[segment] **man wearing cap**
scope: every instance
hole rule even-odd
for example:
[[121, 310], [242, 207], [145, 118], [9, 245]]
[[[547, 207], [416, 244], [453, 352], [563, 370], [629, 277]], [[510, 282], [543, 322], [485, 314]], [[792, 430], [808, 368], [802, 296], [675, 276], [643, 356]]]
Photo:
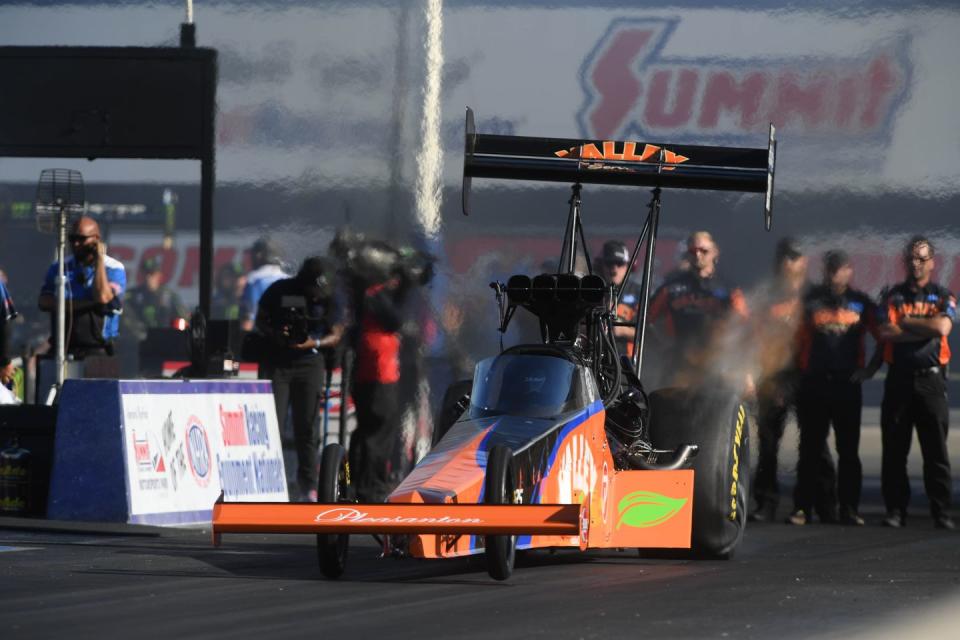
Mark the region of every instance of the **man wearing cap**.
[[[630, 253], [625, 243], [615, 240], [610, 240], [603, 245], [601, 260], [601, 271], [608, 283], [620, 288], [626, 279], [630, 261]], [[616, 311], [618, 321], [635, 322], [640, 298], [640, 284], [634, 280], [630, 280], [627, 284], [621, 295]], [[617, 350], [620, 356], [632, 357], [635, 332], [635, 327], [619, 326], [614, 328]]]
[[[848, 255], [839, 249], [825, 253], [823, 283], [814, 287], [804, 296], [802, 321], [798, 341], [798, 366], [802, 375], [796, 404], [800, 439], [793, 513], [788, 519], [790, 524], [801, 525], [811, 521], [815, 509], [823, 522], [830, 522], [837, 518], [841, 524], [860, 526], [865, 524], [858, 511], [862, 483], [862, 470], [858, 452], [860, 435], [862, 400], [861, 382], [872, 377], [881, 363], [875, 358], [865, 367], [866, 333], [876, 334], [876, 308], [870, 297], [850, 286], [853, 270]], [[834, 430], [839, 472], [835, 477], [833, 462], [826, 445], [831, 423]], [[833, 513], [839, 496], [839, 514]]]
[[718, 331], [731, 316], [743, 321], [749, 316], [742, 290], [724, 285], [717, 275], [716, 266], [721, 252], [709, 231], [697, 231], [687, 239], [687, 252], [690, 258], [690, 270], [679, 273], [659, 287], [651, 298], [648, 322], [656, 327], [661, 327], [669, 345], [670, 353], [663, 359], [676, 367], [671, 383], [683, 382], [692, 376], [694, 380], [703, 374], [709, 364]]
[[914, 236], [907, 244], [903, 255], [907, 276], [905, 281], [892, 287], [883, 295], [879, 311], [879, 336], [883, 342], [883, 357], [888, 366], [881, 409], [882, 457], [882, 490], [887, 511], [883, 524], [892, 527], [904, 527], [910, 495], [910, 487], [907, 472], [907, 459], [915, 426], [922, 453], [924, 484], [935, 528], [953, 529], [955, 525], [949, 514], [952, 488], [952, 480], [946, 442], [948, 428], [947, 369], [951, 355], [947, 339], [957, 317], [956, 298], [949, 290], [932, 281], [935, 259], [935, 247], [926, 237]]
[[783, 436], [788, 412], [795, 403], [798, 375], [795, 359], [796, 336], [801, 316], [803, 291], [806, 284], [807, 260], [794, 237], [784, 237], [778, 243], [775, 250], [773, 279], [759, 291], [751, 305], [756, 311], [751, 332], [751, 341], [756, 349], [758, 462], [752, 492], [757, 507], [750, 515], [751, 521], [769, 521], [775, 519], [779, 500], [779, 484], [777, 479], [779, 447]]
[[276, 281], [290, 277], [281, 266], [282, 263], [275, 245], [269, 238], [264, 237], [257, 240], [250, 248], [250, 256], [253, 269], [247, 274], [240, 305], [240, 314], [241, 326], [244, 331], [251, 331], [254, 327], [259, 301], [264, 292]]
[[165, 284], [160, 261], [153, 256], [142, 261], [139, 270], [142, 283], [130, 289], [127, 295], [127, 303], [123, 319], [124, 330], [139, 342], [147, 338], [147, 329], [160, 327], [167, 328], [172, 327], [175, 320], [188, 317], [189, 313], [176, 293]]
[[[119, 334], [119, 320], [122, 309], [122, 299], [126, 286], [126, 276], [123, 263], [106, 254], [106, 247], [101, 239], [99, 225], [93, 218], [83, 216], [75, 222], [68, 237], [73, 252], [64, 265], [66, 284], [66, 352], [78, 357], [89, 355], [112, 355], [114, 342]], [[56, 334], [57, 285], [58, 265], [55, 261], [48, 269], [38, 301], [39, 310], [51, 313], [51, 324]]]

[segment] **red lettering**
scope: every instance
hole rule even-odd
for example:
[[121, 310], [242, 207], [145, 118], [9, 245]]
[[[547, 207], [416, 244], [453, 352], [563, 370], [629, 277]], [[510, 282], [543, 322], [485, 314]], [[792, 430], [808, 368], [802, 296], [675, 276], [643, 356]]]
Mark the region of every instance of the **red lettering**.
[[731, 72], [715, 72], [710, 75], [706, 85], [701, 111], [698, 121], [699, 127], [712, 128], [717, 126], [722, 111], [729, 110], [739, 114], [739, 127], [746, 129], [753, 127], [758, 121], [758, 113], [767, 83], [767, 77], [761, 72], [748, 73], [738, 82]]
[[872, 62], [867, 75], [868, 81], [868, 95], [866, 104], [860, 118], [861, 125], [867, 129], [874, 128], [879, 124], [884, 106], [896, 85], [896, 77], [891, 70], [889, 61], [886, 56], [881, 56]]
[[959, 290], [960, 292], [960, 256], [954, 257], [952, 268], [948, 275], [949, 279], [948, 289], [956, 295]]
[[[691, 118], [694, 97], [698, 83], [698, 72], [691, 69], [684, 69], [677, 72], [669, 70], [661, 70], [654, 72], [646, 102], [644, 117], [647, 124], [653, 127], [673, 128], [687, 123]], [[671, 78], [675, 76], [676, 96], [672, 103], [672, 107], [668, 112]]]
[[219, 410], [219, 415], [222, 428], [222, 434], [224, 445], [231, 446], [248, 445], [248, 440], [244, 418], [243, 410], [231, 411], [225, 410], [221, 404]]
[[590, 115], [590, 122], [595, 135], [602, 138], [613, 137], [620, 125], [628, 115], [640, 96], [642, 87], [633, 70], [633, 63], [655, 33], [648, 29], [626, 29], [616, 34], [612, 43], [596, 63], [591, 78], [600, 96], [599, 103]]
[[137, 251], [134, 248], [127, 245], [109, 245], [108, 254], [115, 258], [126, 266], [132, 266]]
[[805, 86], [800, 85], [795, 74], [786, 72], [778, 81], [776, 105], [772, 121], [779, 127], [786, 125], [796, 115], [800, 117], [807, 128], [814, 128], [821, 122], [823, 115], [824, 99], [827, 89], [828, 80], [822, 76], [816, 77]]
[[199, 248], [195, 246], [187, 247], [185, 260], [178, 283], [178, 287], [190, 287], [194, 286], [194, 281], [199, 271]]

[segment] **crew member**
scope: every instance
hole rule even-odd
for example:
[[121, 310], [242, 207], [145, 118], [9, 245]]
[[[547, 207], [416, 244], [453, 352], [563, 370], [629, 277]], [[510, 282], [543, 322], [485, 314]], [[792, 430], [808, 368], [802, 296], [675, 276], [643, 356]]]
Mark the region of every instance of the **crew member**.
[[910, 487], [907, 472], [907, 458], [915, 425], [922, 453], [924, 484], [935, 527], [952, 530], [955, 524], [949, 514], [952, 486], [951, 472], [946, 443], [948, 427], [947, 372], [950, 356], [947, 338], [957, 317], [956, 300], [949, 290], [932, 281], [935, 259], [934, 245], [924, 236], [915, 236], [907, 244], [904, 255], [907, 279], [889, 289], [883, 297], [879, 313], [881, 323], [877, 333], [884, 342], [883, 357], [888, 366], [881, 409], [882, 451], [882, 490], [887, 511], [883, 524], [892, 527], [905, 526]]
[[[122, 298], [126, 285], [125, 269], [121, 262], [106, 254], [105, 244], [101, 240], [99, 225], [91, 218], [84, 216], [75, 222], [68, 237], [73, 255], [67, 259], [64, 269], [66, 284], [66, 351], [79, 358], [88, 355], [113, 355], [113, 342], [119, 334], [119, 319], [122, 309]], [[40, 310], [50, 313], [54, 336], [56, 332], [57, 279], [58, 265], [55, 261], [48, 269], [38, 302]]]
[[779, 448], [784, 432], [788, 412], [794, 405], [798, 376], [795, 360], [796, 337], [802, 310], [802, 295], [806, 280], [808, 262], [795, 238], [785, 237], [778, 242], [775, 252], [773, 280], [761, 289], [753, 306], [758, 310], [754, 319], [750, 340], [755, 345], [758, 377], [757, 388], [757, 414], [758, 462], [752, 490], [756, 506], [749, 516], [752, 521], [771, 521], [775, 519], [780, 496], [779, 485], [777, 478]]
[[718, 245], [708, 231], [697, 231], [688, 238], [687, 250], [690, 260], [690, 270], [680, 273], [659, 287], [651, 299], [648, 321], [656, 328], [661, 328], [669, 345], [670, 355], [664, 359], [677, 367], [673, 383], [687, 384], [699, 380], [707, 371], [713, 346], [726, 320], [732, 316], [744, 321], [749, 315], [742, 291], [725, 285], [717, 275], [716, 268], [720, 253]]
[[126, 298], [126, 310], [123, 316], [124, 330], [140, 341], [146, 339], [148, 329], [162, 327], [167, 328], [172, 327], [175, 320], [179, 318], [187, 318], [189, 314], [176, 293], [164, 283], [163, 274], [159, 260], [155, 258], [148, 258], [142, 261], [139, 271], [143, 279], [141, 284], [128, 290]]
[[250, 257], [253, 270], [247, 274], [240, 305], [241, 328], [245, 331], [249, 331], [253, 329], [258, 307], [259, 300], [269, 286], [281, 279], [290, 278], [283, 268], [275, 244], [268, 238], [260, 238], [250, 247]]
[[256, 328], [266, 339], [267, 346], [260, 355], [260, 378], [271, 379], [279, 422], [283, 424], [289, 406], [291, 410], [297, 458], [297, 485], [300, 500], [317, 501], [317, 455], [318, 445], [317, 420], [324, 380], [325, 351], [337, 345], [343, 333], [343, 298], [332, 282], [333, 267], [322, 257], [310, 257], [305, 260], [296, 276], [279, 280], [268, 287], [259, 301]]
[[391, 461], [397, 442], [400, 425], [398, 413], [399, 402], [400, 360], [403, 295], [405, 291], [401, 277], [397, 275], [385, 281], [366, 286], [357, 302], [356, 368], [353, 395], [356, 406], [356, 429], [351, 437], [349, 460], [354, 476], [357, 495], [361, 502], [383, 502], [392, 488], [391, 473]]
[[[861, 383], [875, 374], [880, 364], [877, 358], [865, 367], [865, 339], [868, 331], [876, 335], [876, 307], [868, 295], [851, 287], [853, 268], [846, 252], [836, 250], [825, 253], [823, 283], [812, 288], [804, 297], [803, 316], [799, 337], [798, 365], [802, 373], [797, 403], [797, 414], [800, 439], [794, 511], [788, 522], [800, 525], [810, 522], [815, 508], [822, 522], [832, 522], [836, 516], [841, 524], [861, 527], [864, 523], [858, 512], [862, 482], [862, 468], [858, 453], [861, 423], [862, 396]], [[834, 430], [838, 462], [838, 476], [834, 476], [834, 465], [826, 445], [831, 422]], [[838, 517], [833, 512], [838, 496], [840, 501]]]
[[240, 306], [246, 283], [246, 277], [237, 263], [229, 262], [221, 265], [216, 274], [215, 286], [211, 301], [211, 314], [214, 319], [238, 320], [240, 316]]
[[[630, 252], [625, 244], [616, 240], [610, 240], [603, 245], [601, 260], [601, 268], [602, 274], [610, 284], [621, 287], [626, 279], [630, 262]], [[641, 285], [633, 280], [629, 280], [621, 295], [616, 311], [617, 321], [635, 322], [638, 311]], [[632, 357], [636, 329], [631, 326], [616, 326], [614, 330], [618, 355]]]

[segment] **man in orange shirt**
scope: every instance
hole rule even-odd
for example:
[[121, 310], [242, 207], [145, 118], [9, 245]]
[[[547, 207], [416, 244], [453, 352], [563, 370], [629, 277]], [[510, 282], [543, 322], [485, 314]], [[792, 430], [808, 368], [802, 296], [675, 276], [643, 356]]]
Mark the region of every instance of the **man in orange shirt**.
[[884, 359], [888, 366], [881, 411], [882, 447], [882, 490], [887, 510], [883, 525], [893, 527], [905, 526], [910, 489], [907, 473], [907, 459], [915, 424], [923, 458], [924, 483], [935, 527], [952, 530], [955, 525], [948, 512], [951, 498], [952, 480], [946, 441], [948, 428], [947, 375], [950, 353], [947, 338], [957, 317], [956, 299], [950, 291], [932, 281], [936, 253], [933, 244], [924, 236], [914, 236], [907, 245], [903, 256], [908, 279], [886, 291], [880, 306], [879, 338], [884, 341]]

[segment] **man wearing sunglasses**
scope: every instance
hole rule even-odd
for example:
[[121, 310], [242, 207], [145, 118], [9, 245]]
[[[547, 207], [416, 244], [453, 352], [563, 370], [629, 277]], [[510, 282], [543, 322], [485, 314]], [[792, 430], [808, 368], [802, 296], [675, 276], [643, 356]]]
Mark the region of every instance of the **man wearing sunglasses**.
[[899, 527], [905, 526], [910, 487], [907, 472], [907, 459], [915, 425], [922, 453], [924, 483], [935, 527], [952, 530], [955, 525], [949, 514], [952, 486], [951, 472], [946, 442], [948, 428], [947, 369], [951, 355], [947, 338], [957, 318], [956, 299], [949, 290], [932, 281], [935, 252], [933, 244], [924, 236], [915, 236], [908, 242], [903, 256], [907, 277], [904, 282], [890, 288], [883, 297], [880, 309], [878, 336], [883, 341], [884, 359], [888, 366], [881, 409], [882, 457], [881, 483], [887, 514], [883, 522], [884, 526]]
[[688, 238], [687, 251], [690, 266], [688, 270], [675, 272], [655, 293], [651, 300], [648, 319], [650, 324], [661, 327], [669, 346], [669, 354], [664, 361], [673, 363], [675, 370], [669, 384], [689, 384], [701, 378], [709, 368], [723, 324], [733, 316], [744, 321], [748, 316], [747, 306], [741, 289], [727, 287], [717, 276], [716, 268], [720, 251], [711, 234], [706, 231], [697, 231]]
[[[119, 333], [119, 317], [122, 311], [122, 299], [126, 286], [126, 276], [123, 263], [106, 254], [106, 246], [101, 239], [99, 225], [91, 218], [84, 216], [75, 221], [68, 238], [73, 253], [64, 266], [66, 285], [66, 348], [68, 353], [80, 358], [87, 356], [113, 355], [113, 345]], [[56, 335], [56, 282], [59, 265], [55, 262], [48, 269], [38, 302], [39, 309], [51, 314], [51, 325]]]

